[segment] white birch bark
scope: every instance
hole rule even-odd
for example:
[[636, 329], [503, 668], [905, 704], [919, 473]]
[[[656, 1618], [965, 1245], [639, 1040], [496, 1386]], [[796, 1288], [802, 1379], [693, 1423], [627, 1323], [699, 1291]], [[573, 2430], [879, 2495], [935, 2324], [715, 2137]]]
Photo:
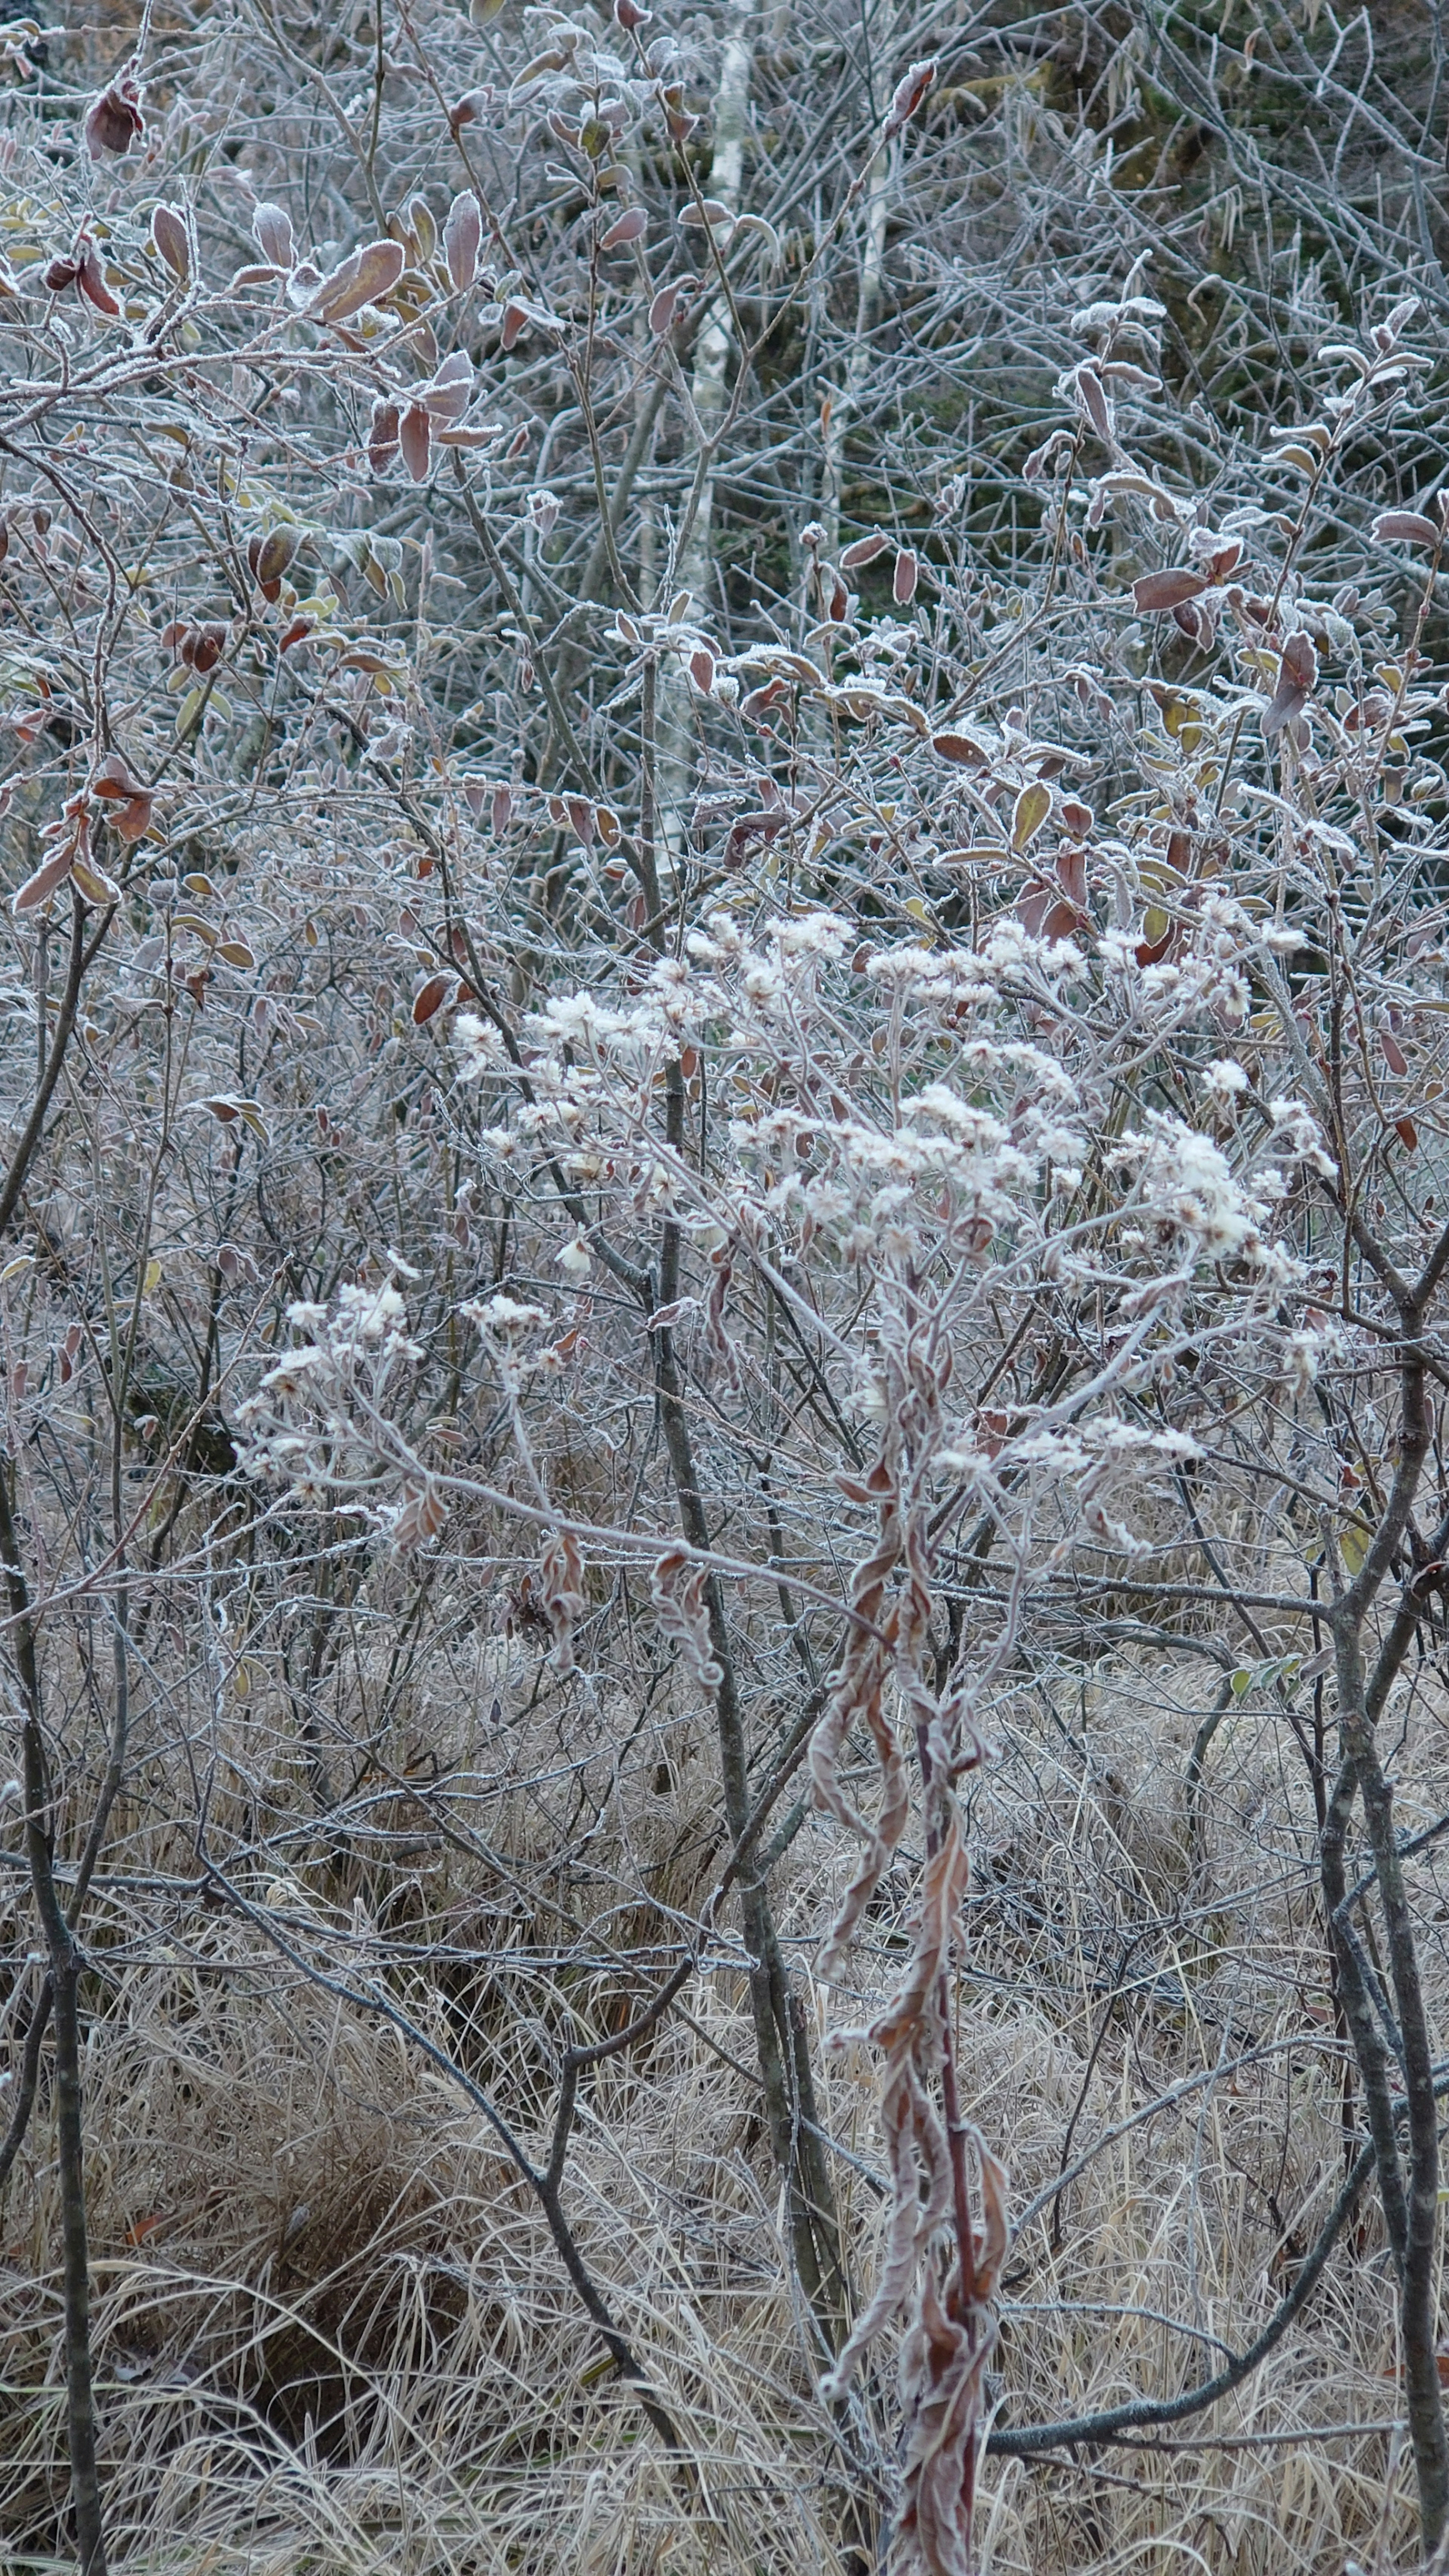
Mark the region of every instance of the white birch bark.
[[[725, 416], [734, 337], [729, 300], [721, 293], [711, 302], [696, 339], [690, 394], [709, 464], [677, 567], [678, 586], [690, 592], [701, 619], [707, 622], [716, 603], [714, 552], [715, 457], [710, 452]], [[734, 216], [740, 212], [749, 99], [756, 37], [754, 0], [732, 0], [713, 108], [714, 143], [708, 194]], [[677, 850], [682, 837], [692, 764], [690, 683], [682, 668], [667, 673], [664, 695], [662, 820], [667, 848]], [[729, 236], [721, 227], [721, 247]]]

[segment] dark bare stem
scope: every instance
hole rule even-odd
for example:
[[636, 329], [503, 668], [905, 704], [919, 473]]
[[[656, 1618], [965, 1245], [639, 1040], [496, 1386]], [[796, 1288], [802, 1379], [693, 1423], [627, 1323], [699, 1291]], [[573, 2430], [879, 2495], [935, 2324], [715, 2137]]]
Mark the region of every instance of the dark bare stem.
[[84, 2172], [83, 2102], [80, 2069], [79, 1989], [82, 1957], [58, 1893], [50, 1818], [51, 1800], [35, 1632], [27, 1583], [20, 1561], [7, 1475], [0, 1469], [0, 1540], [15, 1659], [23, 1699], [22, 1754], [26, 1848], [35, 1905], [49, 1957], [49, 1985], [53, 2011], [58, 2163], [62, 2221], [64, 2330], [68, 2438], [80, 2576], [105, 2576], [106, 2558], [97, 2457], [90, 2326], [90, 2288]]

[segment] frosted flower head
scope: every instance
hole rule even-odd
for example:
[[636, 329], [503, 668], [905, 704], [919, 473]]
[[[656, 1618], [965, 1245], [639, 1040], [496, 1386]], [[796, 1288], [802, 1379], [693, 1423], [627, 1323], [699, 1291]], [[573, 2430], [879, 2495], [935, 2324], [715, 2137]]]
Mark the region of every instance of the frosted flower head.
[[1214, 1108], [1226, 1114], [1234, 1114], [1240, 1098], [1250, 1088], [1247, 1073], [1237, 1061], [1225, 1059], [1212, 1063], [1201, 1077], [1203, 1088]]
[[502, 1061], [504, 1053], [502, 1039], [497, 1030], [473, 1012], [459, 1012], [453, 1021], [452, 1036], [459, 1059], [459, 1079], [466, 1082], [475, 1080]]
[[461, 1311], [484, 1329], [505, 1337], [511, 1337], [548, 1322], [546, 1311], [536, 1304], [515, 1299], [499, 1291], [487, 1300], [469, 1302]]

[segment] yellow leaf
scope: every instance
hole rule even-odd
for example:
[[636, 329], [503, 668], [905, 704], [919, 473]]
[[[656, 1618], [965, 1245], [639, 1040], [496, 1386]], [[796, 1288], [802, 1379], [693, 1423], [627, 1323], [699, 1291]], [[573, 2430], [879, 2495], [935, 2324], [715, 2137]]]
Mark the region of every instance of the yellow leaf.
[[163, 1265], [159, 1257], [153, 1257], [148, 1263], [144, 1278], [143, 1295], [150, 1297], [160, 1284], [163, 1274]]
[[1013, 851], [1020, 852], [1040, 827], [1050, 810], [1051, 800], [1050, 788], [1038, 782], [1023, 790], [1016, 802], [1011, 841]]
[[1339, 1550], [1345, 1569], [1352, 1581], [1357, 1576], [1367, 1556], [1372, 1540], [1372, 1532], [1362, 1520], [1356, 1518], [1347, 1522], [1339, 1534]]

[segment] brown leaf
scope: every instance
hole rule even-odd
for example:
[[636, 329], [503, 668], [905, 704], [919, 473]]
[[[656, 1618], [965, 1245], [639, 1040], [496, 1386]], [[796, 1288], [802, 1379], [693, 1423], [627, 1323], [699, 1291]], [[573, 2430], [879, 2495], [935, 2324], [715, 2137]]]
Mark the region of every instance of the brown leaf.
[[159, 203], [153, 211], [151, 226], [152, 239], [159, 254], [180, 282], [187, 282], [190, 270], [190, 254], [189, 239], [184, 218], [178, 210], [165, 203]]
[[430, 463], [430, 421], [428, 411], [419, 403], [413, 403], [402, 413], [399, 426], [399, 443], [402, 456], [412, 480], [417, 484], [426, 480]]
[[324, 280], [306, 309], [309, 317], [329, 325], [344, 321], [391, 290], [401, 276], [407, 258], [402, 244], [389, 240], [377, 240], [358, 249]]
[[119, 302], [106, 283], [99, 256], [93, 247], [88, 245], [79, 264], [77, 282], [81, 292], [105, 318], [117, 318], [121, 310]]
[[255, 208], [252, 220], [252, 230], [265, 260], [273, 267], [286, 270], [291, 268], [295, 259], [294, 234], [291, 218], [284, 208], [264, 201]]
[[76, 856], [74, 841], [66, 841], [53, 851], [21, 886], [12, 899], [12, 911], [21, 914], [35, 909], [45, 902], [70, 875]]
[[381, 477], [397, 452], [399, 432], [399, 409], [395, 403], [379, 397], [373, 403], [368, 435], [368, 457], [372, 472]]
[[1146, 574], [1133, 582], [1134, 605], [1142, 612], [1168, 611], [1201, 595], [1212, 586], [1204, 574], [1183, 567]]
[[454, 197], [445, 221], [443, 236], [444, 252], [450, 278], [455, 290], [462, 292], [472, 285], [476, 276], [482, 229], [479, 201], [471, 190], [466, 190]]
[[414, 1025], [421, 1027], [432, 1018], [444, 1002], [453, 979], [449, 975], [435, 974], [427, 979], [416, 994], [412, 1007], [412, 1017]]
[[137, 85], [132, 77], [125, 75], [93, 98], [88, 107], [83, 122], [83, 134], [90, 160], [99, 161], [104, 153], [124, 157], [143, 130]]
[[1276, 691], [1262, 718], [1262, 729], [1265, 735], [1272, 736], [1297, 717], [1307, 701], [1318, 676], [1316, 653], [1308, 634], [1298, 630], [1288, 636], [1283, 648]]
[[1442, 541], [1442, 532], [1426, 516], [1410, 511], [1391, 511], [1378, 515], [1373, 524], [1373, 537], [1380, 542], [1407, 542], [1424, 546], [1432, 551], [1437, 550]]
[[862, 568], [875, 560], [891, 544], [889, 537], [883, 531], [874, 531], [854, 541], [846, 547], [841, 557], [842, 568], [849, 571]]

